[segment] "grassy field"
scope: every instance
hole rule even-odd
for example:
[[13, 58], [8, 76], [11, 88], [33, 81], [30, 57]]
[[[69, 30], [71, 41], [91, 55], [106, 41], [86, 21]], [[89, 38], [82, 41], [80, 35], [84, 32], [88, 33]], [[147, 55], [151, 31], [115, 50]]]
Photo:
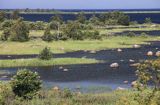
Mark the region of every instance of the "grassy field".
[[102, 40], [93, 40], [75, 41], [71, 40], [65, 41], [55, 41], [48, 43], [49, 42], [45, 42], [40, 39], [31, 40], [27, 42], [17, 42], [5, 41], [7, 42], [0, 41], [0, 54], [35, 54], [39, 54], [39, 53], [43, 48], [47, 46], [50, 47], [52, 52], [55, 53], [62, 53], [75, 51], [82, 50], [100, 50], [104, 49], [119, 48], [128, 48], [132, 47], [133, 44], [146, 44], [145, 40], [146, 41], [160, 40], [160, 37], [151, 37], [151, 36], [146, 38], [142, 37], [130, 37], [122, 36], [118, 36], [116, 37], [110, 37], [106, 39]]
[[49, 66], [58, 65], [62, 65], [77, 64], [84, 64], [99, 63], [103, 61], [99, 61], [94, 59], [78, 58], [59, 58], [48, 60], [41, 60], [37, 58], [33, 59], [23, 59], [7, 60], [0, 60], [0, 66], [1, 68], [8, 67], [30, 67], [37, 66], [35, 67], [42, 66]]

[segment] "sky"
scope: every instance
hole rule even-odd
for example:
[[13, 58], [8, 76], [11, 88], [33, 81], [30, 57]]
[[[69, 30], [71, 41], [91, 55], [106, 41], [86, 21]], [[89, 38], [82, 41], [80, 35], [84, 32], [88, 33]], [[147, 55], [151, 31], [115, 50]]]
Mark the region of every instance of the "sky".
[[29, 8], [34, 9], [38, 8], [49, 9], [149, 9], [160, 8], [160, 0], [0, 0], [0, 9], [20, 9]]

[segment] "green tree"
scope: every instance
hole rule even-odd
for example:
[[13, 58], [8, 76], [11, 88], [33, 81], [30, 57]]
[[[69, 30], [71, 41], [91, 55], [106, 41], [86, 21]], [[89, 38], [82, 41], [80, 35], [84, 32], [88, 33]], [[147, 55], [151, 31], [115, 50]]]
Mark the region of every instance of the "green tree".
[[84, 12], [80, 12], [79, 14], [78, 12], [77, 18], [76, 16], [77, 21], [83, 24], [84, 24], [86, 20], [86, 16], [85, 16]]
[[60, 23], [58, 24], [62, 24], [63, 23], [63, 19], [61, 15], [55, 14], [57, 15], [55, 15], [50, 18], [50, 22], [55, 21]]
[[10, 16], [11, 19], [15, 20], [19, 18], [19, 12], [20, 11], [16, 10], [12, 12]]
[[92, 24], [97, 25], [99, 24], [99, 21], [98, 16], [97, 18], [94, 14], [89, 20]]
[[11, 30], [11, 34], [9, 38], [11, 39], [9, 40], [16, 41], [25, 41], [29, 40], [29, 29], [27, 25], [26, 26], [25, 21], [24, 23], [22, 18], [17, 19], [19, 20], [15, 20], [17, 21], [13, 24], [15, 25], [12, 25]]
[[52, 57], [53, 54], [50, 49], [51, 48], [46, 47], [40, 52], [39, 57], [41, 60], [48, 60], [52, 59], [53, 55]]
[[8, 28], [9, 28], [15, 23], [11, 20], [6, 20], [1, 23], [3, 24], [1, 24], [3, 29]]
[[0, 22], [3, 22], [5, 20], [6, 16], [5, 12], [1, 11], [0, 12]]
[[8, 40], [9, 36], [11, 35], [10, 30], [9, 28], [5, 28], [2, 35], [1, 36], [1, 40], [5, 41]]
[[80, 34], [83, 33], [79, 30], [81, 29], [81, 24], [79, 22], [75, 21], [71, 21], [67, 23], [65, 27], [62, 31], [63, 31], [63, 35], [64, 33], [68, 38], [76, 40], [82, 40], [83, 38], [84, 37]]
[[12, 90], [15, 94], [16, 95], [20, 97], [22, 97], [26, 99], [30, 99], [41, 89], [41, 85], [42, 83], [40, 79], [40, 76], [35, 72], [31, 72], [30, 70], [22, 69], [23, 70], [19, 70], [15, 76], [12, 77], [14, 78], [12, 78], [10, 83], [11, 85]]
[[152, 22], [151, 18], [145, 18], [145, 23], [147, 24], [151, 24]]
[[43, 37], [42, 35], [42, 39], [45, 41], [48, 41], [49, 42], [53, 40], [53, 36], [50, 31], [50, 27], [47, 27], [45, 31]]

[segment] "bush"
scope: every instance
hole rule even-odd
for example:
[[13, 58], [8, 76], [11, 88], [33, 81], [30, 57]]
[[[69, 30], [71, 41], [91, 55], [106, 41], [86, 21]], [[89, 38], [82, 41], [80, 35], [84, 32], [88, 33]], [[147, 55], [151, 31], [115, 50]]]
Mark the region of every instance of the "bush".
[[48, 47], [46, 47], [40, 52], [39, 57], [41, 60], [50, 60], [52, 57], [52, 53]]
[[131, 37], [135, 37], [137, 35], [133, 32], [130, 32], [126, 34], [126, 36]]
[[50, 28], [47, 28], [45, 31], [43, 36], [42, 37], [42, 38], [44, 41], [48, 41], [49, 42], [53, 40], [53, 36], [50, 31]]
[[3, 21], [1, 25], [3, 29], [8, 28], [9, 28], [15, 23], [11, 20], [5, 20], [4, 23]]
[[11, 34], [9, 38], [11, 39], [9, 40], [16, 41], [25, 41], [29, 40], [29, 29], [27, 25], [23, 22], [23, 19], [19, 18], [14, 24], [11, 28]]
[[144, 38], [147, 38], [149, 36], [147, 34], [143, 32], [143, 34], [142, 32], [140, 36]]
[[62, 92], [62, 97], [65, 98], [72, 98], [73, 94], [72, 93], [69, 89], [65, 88]]
[[83, 31], [83, 36], [85, 36], [85, 38], [92, 39], [101, 39], [102, 37], [99, 32], [100, 31], [92, 31], [94, 32], [89, 31], [85, 31], [84, 33]]
[[3, 34], [1, 36], [1, 40], [4, 41], [8, 40], [8, 39], [10, 35], [10, 29], [6, 28], [5, 30], [4, 28]]
[[152, 22], [151, 18], [145, 18], [145, 23], [147, 24], [151, 24]]
[[9, 104], [14, 98], [14, 93], [13, 93], [11, 88], [9, 84], [3, 83], [0, 82], [0, 105], [9, 105]]
[[15, 94], [16, 95], [25, 99], [29, 99], [33, 98], [34, 94], [35, 96], [36, 94], [41, 88], [41, 83], [42, 85], [40, 78], [40, 77], [36, 72], [32, 72], [28, 70], [24, 69], [25, 70], [19, 70], [15, 76], [13, 76], [13, 79], [12, 77], [10, 84], [11, 82], [11, 86], [12, 90]]

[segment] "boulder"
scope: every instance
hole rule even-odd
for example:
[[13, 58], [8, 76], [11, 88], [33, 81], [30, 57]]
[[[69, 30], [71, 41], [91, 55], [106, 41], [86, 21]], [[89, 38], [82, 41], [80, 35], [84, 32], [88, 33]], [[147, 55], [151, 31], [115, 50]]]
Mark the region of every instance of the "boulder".
[[128, 81], [125, 81], [122, 83], [127, 84], [128, 84]]
[[67, 72], [69, 70], [67, 69], [63, 69], [63, 71]]
[[139, 86], [142, 87], [143, 87], [143, 84], [138, 84], [137, 81], [133, 81], [132, 83], [131, 81], [131, 87], [135, 88]]
[[122, 52], [122, 49], [117, 49], [118, 52]]
[[157, 51], [156, 54], [157, 57], [160, 57], [160, 51]]
[[59, 91], [61, 89], [57, 86], [56, 86], [54, 87], [53, 88], [54, 91]]
[[141, 64], [139, 63], [133, 63], [135, 64], [130, 64], [130, 66], [135, 67], [139, 66]]
[[61, 67], [60, 65], [59, 69], [63, 69], [62, 65]]
[[129, 59], [129, 62], [135, 62], [135, 60], [131, 59]]
[[121, 87], [117, 87], [116, 91], [117, 90], [126, 90], [126, 89]]
[[136, 44], [132, 46], [134, 47], [132, 48], [140, 48], [141, 46]]
[[112, 68], [116, 68], [119, 67], [119, 64], [117, 63], [113, 63], [109, 66]]
[[153, 52], [152, 51], [148, 51], [147, 54], [147, 56], [153, 56]]
[[64, 50], [64, 47], [61, 47], [60, 50]]
[[91, 53], [95, 53], [97, 52], [93, 50], [91, 51], [89, 52]]
[[137, 86], [137, 81], [133, 81], [132, 83], [131, 81], [131, 87], [133, 87]]

